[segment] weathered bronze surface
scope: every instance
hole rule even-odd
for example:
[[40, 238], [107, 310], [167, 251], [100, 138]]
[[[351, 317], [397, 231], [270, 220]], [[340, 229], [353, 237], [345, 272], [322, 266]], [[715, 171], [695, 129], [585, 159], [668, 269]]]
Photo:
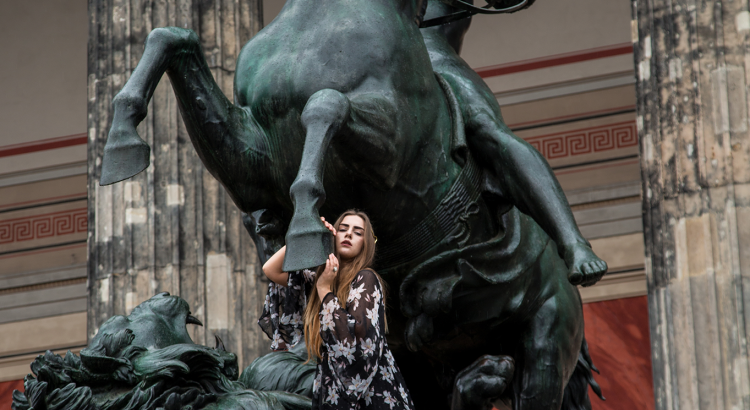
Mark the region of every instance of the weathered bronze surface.
[[[137, 306], [129, 316], [115, 316], [105, 322], [89, 346], [81, 351], [80, 357], [70, 352], [63, 358], [49, 351], [35, 360], [30, 367], [36, 377], [29, 375], [25, 378], [24, 393], [15, 390], [13, 397], [13, 410], [211, 410], [310, 410], [311, 402], [308, 397], [281, 391], [260, 391], [261, 389], [294, 391], [297, 385], [310, 385], [312, 381], [311, 371], [303, 367], [289, 368], [282, 380], [266, 380], [255, 375], [252, 371], [272, 369], [276, 362], [263, 357], [239, 378], [236, 354], [226, 352], [218, 336], [216, 348], [209, 348], [192, 342], [185, 327], [189, 324], [201, 325], [190, 313], [188, 304], [181, 298], [162, 293]], [[249, 389], [244, 383], [249, 382], [257, 384], [257, 388]], [[295, 363], [302, 363], [305, 359], [298, 359]]]
[[[12, 410], [310, 410], [316, 362], [307, 360], [304, 343], [287, 352], [273, 352], [257, 359], [239, 375], [236, 355], [225, 351], [223, 344], [217, 336], [215, 349], [193, 344], [186, 329], [189, 324], [202, 325], [190, 313], [188, 304], [182, 299], [164, 292], [155, 296], [135, 308], [129, 316], [115, 316], [105, 322], [89, 346], [81, 351], [80, 357], [69, 351], [64, 358], [51, 352], [38, 356], [31, 366], [33, 373], [25, 377], [24, 392], [14, 391]], [[512, 379], [513, 359], [483, 356], [456, 378], [452, 410], [484, 410]]]
[[[288, 248], [284, 269], [293, 270], [319, 265], [331, 250], [330, 235], [318, 218], [320, 214], [331, 220], [345, 209], [360, 208], [370, 215], [379, 238], [376, 267], [391, 288], [389, 341], [418, 407], [448, 408], [458, 373], [472, 368], [483, 353], [515, 360], [514, 381], [492, 391], [514, 403], [516, 409], [589, 408], [587, 385], [594, 385], [583, 330], [581, 303], [575, 284], [592, 285], [606, 272], [606, 264], [596, 257], [578, 230], [560, 186], [542, 156], [508, 130], [491, 91], [457, 54], [469, 20], [418, 30], [420, 22], [453, 14], [460, 10], [436, 0], [426, 3], [416, 0], [374, 0], [369, 2], [289, 0], [276, 19], [244, 46], [237, 63], [233, 105], [216, 86], [194, 31], [173, 27], [156, 29], [149, 34], [141, 61], [113, 103], [113, 121], [102, 164], [101, 184], [109, 184], [129, 178], [149, 166], [149, 147], [136, 133], [158, 81], [166, 73], [170, 78], [191, 140], [207, 169], [224, 185], [239, 208], [246, 213], [245, 224], [258, 245], [261, 258], [285, 242]], [[515, 2], [496, 1], [492, 7], [514, 9]], [[424, 371], [434, 370], [436, 378], [424, 377]]]

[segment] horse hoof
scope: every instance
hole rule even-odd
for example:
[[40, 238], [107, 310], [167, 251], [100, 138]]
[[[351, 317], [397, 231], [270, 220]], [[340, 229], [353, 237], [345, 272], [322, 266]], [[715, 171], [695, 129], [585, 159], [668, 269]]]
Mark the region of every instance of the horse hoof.
[[304, 224], [295, 224], [293, 219], [286, 236], [286, 245], [287, 249], [282, 269], [286, 272], [291, 272], [316, 267], [325, 263], [328, 257], [333, 251], [333, 245], [331, 232], [317, 219], [312, 219], [318, 223], [310, 223], [303, 227], [295, 226]]
[[148, 167], [150, 159], [150, 146], [136, 135], [119, 135], [115, 131], [111, 131], [103, 152], [101, 176], [100, 181], [100, 186], [109, 185], [129, 178], [143, 171]]

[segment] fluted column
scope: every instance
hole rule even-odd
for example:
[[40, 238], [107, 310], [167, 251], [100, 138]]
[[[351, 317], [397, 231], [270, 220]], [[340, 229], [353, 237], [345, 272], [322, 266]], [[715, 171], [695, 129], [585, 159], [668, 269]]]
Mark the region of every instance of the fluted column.
[[205, 328], [191, 327], [191, 334], [196, 343], [213, 344], [213, 334], [220, 335], [229, 350], [238, 353], [241, 365], [267, 350], [267, 342], [256, 325], [267, 284], [261, 277], [253, 244], [242, 226], [240, 213], [218, 182], [205, 170], [193, 148], [183, 122], [168, 77], [163, 77], [148, 108], [148, 116], [137, 130], [152, 148], [150, 168], [127, 181], [104, 187], [99, 186], [102, 153], [112, 118], [111, 100], [124, 84], [142, 55], [146, 37], [153, 28], [168, 26], [190, 28], [198, 33], [209, 65], [224, 93], [231, 98], [236, 59], [242, 46], [262, 27], [262, 0], [89, 0], [88, 86], [89, 240], [89, 339], [111, 315], [129, 313], [134, 306], [158, 292], [165, 291], [181, 296], [189, 302], [194, 315], [204, 322]]
[[750, 409], [750, 385], [747, 344], [750, 321], [750, 222], [750, 138], [748, 132], [748, 85], [750, 81], [750, 15], [746, 1], [633, 0], [633, 35], [637, 82], [637, 112], [642, 164], [644, 227], [656, 409]]

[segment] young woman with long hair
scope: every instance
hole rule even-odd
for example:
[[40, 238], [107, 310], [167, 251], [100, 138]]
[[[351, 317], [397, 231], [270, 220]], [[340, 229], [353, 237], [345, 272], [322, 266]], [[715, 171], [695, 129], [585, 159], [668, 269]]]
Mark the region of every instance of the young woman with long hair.
[[[262, 328], [264, 318], [269, 320], [275, 313], [282, 330], [274, 329], [274, 340], [281, 339], [287, 344], [296, 344], [294, 336], [299, 327], [298, 315], [304, 312], [302, 319], [305, 339], [309, 357], [318, 357], [317, 371], [313, 389], [313, 409], [330, 409], [413, 410], [414, 406], [401, 374], [386, 343], [385, 293], [380, 276], [371, 268], [375, 254], [376, 239], [369, 218], [362, 212], [351, 210], [342, 214], [332, 226], [324, 221], [335, 236], [335, 253], [315, 272], [283, 272], [281, 268], [285, 252], [284, 248], [271, 257], [263, 267], [264, 273], [275, 283], [297, 293], [287, 292], [286, 300], [278, 304], [278, 313], [267, 311], [260, 320]], [[309, 297], [301, 298], [299, 293], [306, 293], [309, 288]]]

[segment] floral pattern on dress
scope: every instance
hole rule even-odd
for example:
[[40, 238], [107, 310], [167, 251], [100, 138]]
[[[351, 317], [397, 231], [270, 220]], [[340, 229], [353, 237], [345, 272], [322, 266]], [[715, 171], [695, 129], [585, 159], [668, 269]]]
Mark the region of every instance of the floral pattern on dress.
[[337, 297], [331, 292], [323, 298], [320, 314], [322, 345], [322, 358], [319, 362], [313, 389], [313, 410], [357, 410], [364, 408], [371, 410], [413, 410], [414, 406], [403, 378], [388, 347], [385, 337], [384, 304], [380, 283], [376, 275], [370, 270], [363, 270], [358, 273], [351, 285], [346, 309], [342, 308]]
[[300, 271], [290, 272], [288, 276], [288, 285], [285, 287], [272, 282], [269, 285], [261, 316], [257, 322], [272, 341], [271, 350], [287, 350], [303, 340], [304, 322], [303, 315], [307, 302], [307, 297], [310, 293], [314, 282], [315, 272], [308, 269]]

